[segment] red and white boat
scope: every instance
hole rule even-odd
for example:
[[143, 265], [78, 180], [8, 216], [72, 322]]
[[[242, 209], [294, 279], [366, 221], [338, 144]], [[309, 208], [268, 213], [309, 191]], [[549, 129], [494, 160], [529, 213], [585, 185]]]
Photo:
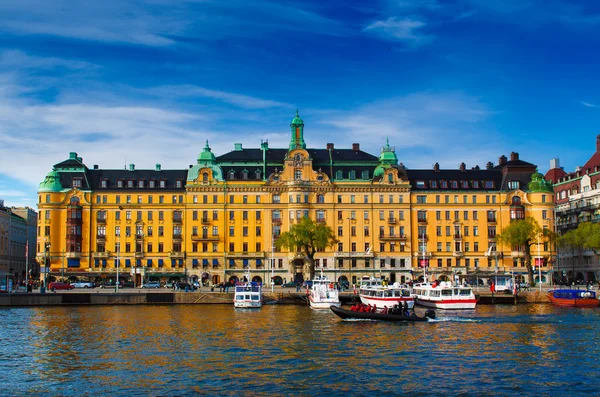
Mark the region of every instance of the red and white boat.
[[557, 306], [574, 307], [599, 307], [599, 302], [595, 291], [587, 290], [563, 289], [559, 289], [557, 290], [548, 291], [547, 295], [552, 304]]
[[430, 283], [429, 282], [414, 284], [412, 291], [412, 295], [415, 299], [418, 305], [440, 309], [475, 309], [477, 300], [471, 287], [467, 286], [454, 286], [449, 282], [436, 282]]
[[381, 278], [365, 277], [361, 281], [359, 292], [359, 296], [362, 303], [367, 305], [376, 306], [378, 309], [391, 308], [396, 305], [403, 306], [405, 303], [411, 310], [414, 306], [416, 300], [411, 296], [410, 289], [397, 283], [391, 285], [383, 285]]
[[338, 290], [335, 288], [334, 283], [325, 276], [322, 275], [314, 277], [312, 286], [308, 292], [308, 296], [310, 307], [314, 309], [328, 309], [332, 306], [339, 307], [341, 304], [339, 300]]

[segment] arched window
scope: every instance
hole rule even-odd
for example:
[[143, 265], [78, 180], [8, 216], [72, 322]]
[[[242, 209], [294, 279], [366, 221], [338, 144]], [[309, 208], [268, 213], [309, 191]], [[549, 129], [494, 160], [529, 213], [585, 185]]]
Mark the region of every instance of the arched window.
[[356, 172], [353, 170], [352, 169], [349, 173], [349, 179], [351, 180], [355, 180], [356, 178]]
[[242, 179], [247, 180], [248, 178], [248, 172], [247, 170], [243, 170], [242, 173]]
[[79, 205], [80, 203], [80, 199], [77, 197], [72, 197], [70, 200], [70, 204], [73, 205]]
[[204, 172], [202, 176], [202, 179], [203, 183], [207, 183], [208, 181], [208, 173]]
[[302, 180], [302, 170], [295, 170], [294, 175], [294, 179], [297, 181]]
[[228, 174], [228, 176], [229, 174], [228, 179], [232, 180], [235, 179], [235, 172], [232, 170], [230, 170]]
[[339, 171], [336, 171], [336, 179], [340, 180], [343, 179], [343, 172], [341, 170], [337, 170]]
[[368, 180], [369, 178], [369, 172], [368, 170], [364, 170], [363, 169], [361, 178], [364, 180]]
[[260, 170], [256, 170], [255, 173], [255, 178], [256, 180], [260, 180], [261, 178], [261, 172]]
[[393, 183], [393, 175], [392, 173], [388, 173], [388, 181], [389, 183]]
[[521, 205], [521, 198], [518, 196], [514, 196], [512, 199], [512, 205]]

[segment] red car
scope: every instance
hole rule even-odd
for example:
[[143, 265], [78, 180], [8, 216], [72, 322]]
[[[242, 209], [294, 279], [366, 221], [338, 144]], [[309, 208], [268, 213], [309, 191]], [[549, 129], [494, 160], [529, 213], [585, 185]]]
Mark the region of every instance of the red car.
[[74, 286], [68, 283], [60, 282], [51, 282], [48, 287], [48, 289], [51, 291], [62, 290], [69, 290], [74, 289]]

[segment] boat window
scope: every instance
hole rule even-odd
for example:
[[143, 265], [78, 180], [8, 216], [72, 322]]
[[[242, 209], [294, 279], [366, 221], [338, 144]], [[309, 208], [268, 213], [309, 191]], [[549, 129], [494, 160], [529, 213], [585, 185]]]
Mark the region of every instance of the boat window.
[[392, 295], [392, 291], [388, 290], [384, 291], [384, 296], [389, 297], [393, 296]]
[[460, 296], [470, 296], [471, 292], [471, 290], [467, 289], [460, 289]]
[[402, 290], [402, 296], [410, 296], [410, 291], [408, 290]]
[[452, 296], [452, 290], [450, 289], [446, 289], [448, 290], [444, 290], [440, 291], [442, 292], [442, 296]]
[[377, 291], [377, 295], [375, 296], [379, 297], [383, 297], [383, 291]]

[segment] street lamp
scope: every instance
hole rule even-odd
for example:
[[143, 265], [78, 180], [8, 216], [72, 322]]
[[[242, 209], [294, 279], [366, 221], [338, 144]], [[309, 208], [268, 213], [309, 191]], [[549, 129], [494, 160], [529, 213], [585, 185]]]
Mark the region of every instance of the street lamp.
[[50, 247], [50, 244], [48, 240], [48, 236], [45, 237], [44, 246], [44, 279], [43, 283], [44, 289], [42, 290], [41, 288], [40, 292], [43, 293], [46, 291], [47, 287], [47, 275], [49, 268], [48, 252]]
[[117, 250], [116, 269], [116, 279], [115, 292], [118, 293], [119, 291], [119, 277], [120, 257], [119, 255], [120, 251], [120, 236], [121, 232], [119, 229], [119, 233], [117, 236], [117, 247], [116, 245]]
[[538, 264], [538, 277], [539, 289], [540, 293], [542, 292], [541, 273], [541, 266], [540, 247], [540, 235], [538, 232], [537, 241], [538, 255], [536, 259], [538, 261], [537, 266]]

